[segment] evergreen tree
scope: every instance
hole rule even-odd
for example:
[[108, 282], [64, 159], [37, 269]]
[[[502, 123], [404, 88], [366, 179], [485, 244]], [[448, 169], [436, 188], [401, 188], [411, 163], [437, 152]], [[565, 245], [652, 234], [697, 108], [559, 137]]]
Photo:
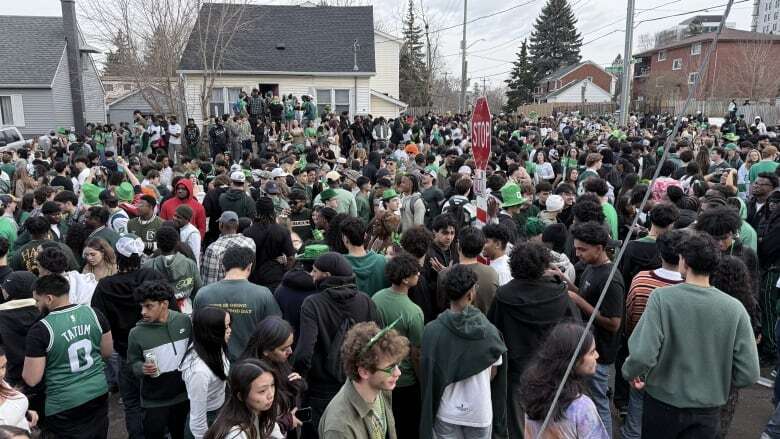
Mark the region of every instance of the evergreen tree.
[[423, 51], [423, 30], [416, 21], [416, 17], [414, 9], [414, 0], [409, 0], [408, 12], [404, 20], [403, 37], [403, 45], [401, 49], [399, 65], [399, 98], [412, 106], [428, 106], [430, 102], [430, 97], [426, 86], [427, 68]]
[[112, 43], [114, 49], [106, 53], [106, 59], [103, 70], [103, 76], [120, 76], [127, 75], [127, 70], [131, 63], [131, 59], [129, 42], [126, 34], [120, 30], [113, 38]]
[[504, 111], [508, 113], [514, 112], [518, 106], [533, 101], [533, 91], [535, 87], [535, 75], [533, 67], [528, 56], [527, 43], [525, 39], [521, 45], [520, 51], [517, 55], [517, 60], [513, 62], [513, 67], [509, 79], [504, 81], [508, 87], [506, 94], [507, 100]]
[[576, 27], [577, 20], [567, 0], [548, 0], [536, 21], [530, 39], [529, 49], [531, 61], [535, 68], [536, 78], [541, 79], [562, 67], [579, 62], [581, 58], [580, 53], [582, 38]]

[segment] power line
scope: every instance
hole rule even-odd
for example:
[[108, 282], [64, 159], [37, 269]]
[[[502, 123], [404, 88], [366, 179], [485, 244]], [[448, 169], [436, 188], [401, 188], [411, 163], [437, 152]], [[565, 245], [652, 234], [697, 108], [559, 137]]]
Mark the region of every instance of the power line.
[[[482, 20], [506, 13], [524, 6], [534, 3], [539, 0], [530, 0], [511, 7], [489, 14], [477, 17], [467, 21], [465, 24], [469, 24], [478, 21]], [[446, 31], [452, 29], [462, 27], [464, 23], [459, 23], [452, 25], [448, 26], [431, 31], [430, 30], [430, 34], [435, 34]], [[394, 41], [399, 41], [403, 40], [403, 36], [398, 38], [390, 39], [388, 40], [375, 43], [378, 44]]]

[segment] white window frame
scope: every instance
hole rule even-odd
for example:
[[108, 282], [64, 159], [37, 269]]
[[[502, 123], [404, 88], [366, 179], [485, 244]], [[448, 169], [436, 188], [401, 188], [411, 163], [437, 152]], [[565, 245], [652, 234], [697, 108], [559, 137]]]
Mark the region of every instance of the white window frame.
[[698, 80], [698, 72], [689, 72], [688, 77], [688, 83], [689, 85], [693, 85], [696, 83], [694, 82]]
[[702, 44], [703, 43], [700, 42], [692, 44], [691, 49], [691, 55], [693, 56], [697, 55], [700, 55], [702, 50]]
[[659, 62], [664, 61], [667, 59], [667, 54], [666, 50], [662, 50], [658, 52], [658, 60]]
[[[349, 98], [349, 109], [350, 119], [352, 118], [355, 110], [354, 107], [354, 88], [343, 88], [339, 87], [335, 88], [319, 88], [315, 87], [314, 93], [315, 99], [320, 91], [329, 91], [330, 96], [329, 101], [325, 102], [321, 102], [317, 99], [316, 105], [328, 105], [332, 112], [336, 112], [336, 91], [347, 91]], [[338, 105], [344, 105], [342, 103]]]
[[[672, 61], [672, 70], [681, 70], [682, 68], [682, 58], [677, 58]], [[676, 65], [677, 67], [674, 66]]]
[[9, 98], [11, 105], [11, 124], [3, 124], [2, 106], [0, 106], [0, 125], [21, 127], [25, 126], [24, 110], [23, 99], [22, 95], [14, 94], [7, 94], [3, 95], [0, 95], [0, 97], [5, 97]]

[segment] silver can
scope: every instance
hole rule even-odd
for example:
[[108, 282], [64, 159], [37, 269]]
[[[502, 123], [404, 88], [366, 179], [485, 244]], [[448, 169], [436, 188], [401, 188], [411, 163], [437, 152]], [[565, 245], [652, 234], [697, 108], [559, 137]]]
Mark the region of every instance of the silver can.
[[157, 361], [156, 356], [153, 352], [148, 352], [144, 354], [145, 360], [145, 362], [151, 364], [155, 366], [156, 371], [151, 377], [155, 378], [160, 376], [160, 373]]

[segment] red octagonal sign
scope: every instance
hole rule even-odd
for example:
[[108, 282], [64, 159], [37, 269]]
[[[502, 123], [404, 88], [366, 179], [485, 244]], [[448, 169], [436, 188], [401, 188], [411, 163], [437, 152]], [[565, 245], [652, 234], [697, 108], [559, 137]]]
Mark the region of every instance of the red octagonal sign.
[[492, 117], [489, 108], [488, 103], [485, 97], [479, 97], [476, 102], [472, 116], [471, 125], [472, 129], [471, 136], [472, 150], [475, 160], [477, 168], [484, 170], [488, 164], [491, 148], [491, 137], [492, 133], [491, 126]]

